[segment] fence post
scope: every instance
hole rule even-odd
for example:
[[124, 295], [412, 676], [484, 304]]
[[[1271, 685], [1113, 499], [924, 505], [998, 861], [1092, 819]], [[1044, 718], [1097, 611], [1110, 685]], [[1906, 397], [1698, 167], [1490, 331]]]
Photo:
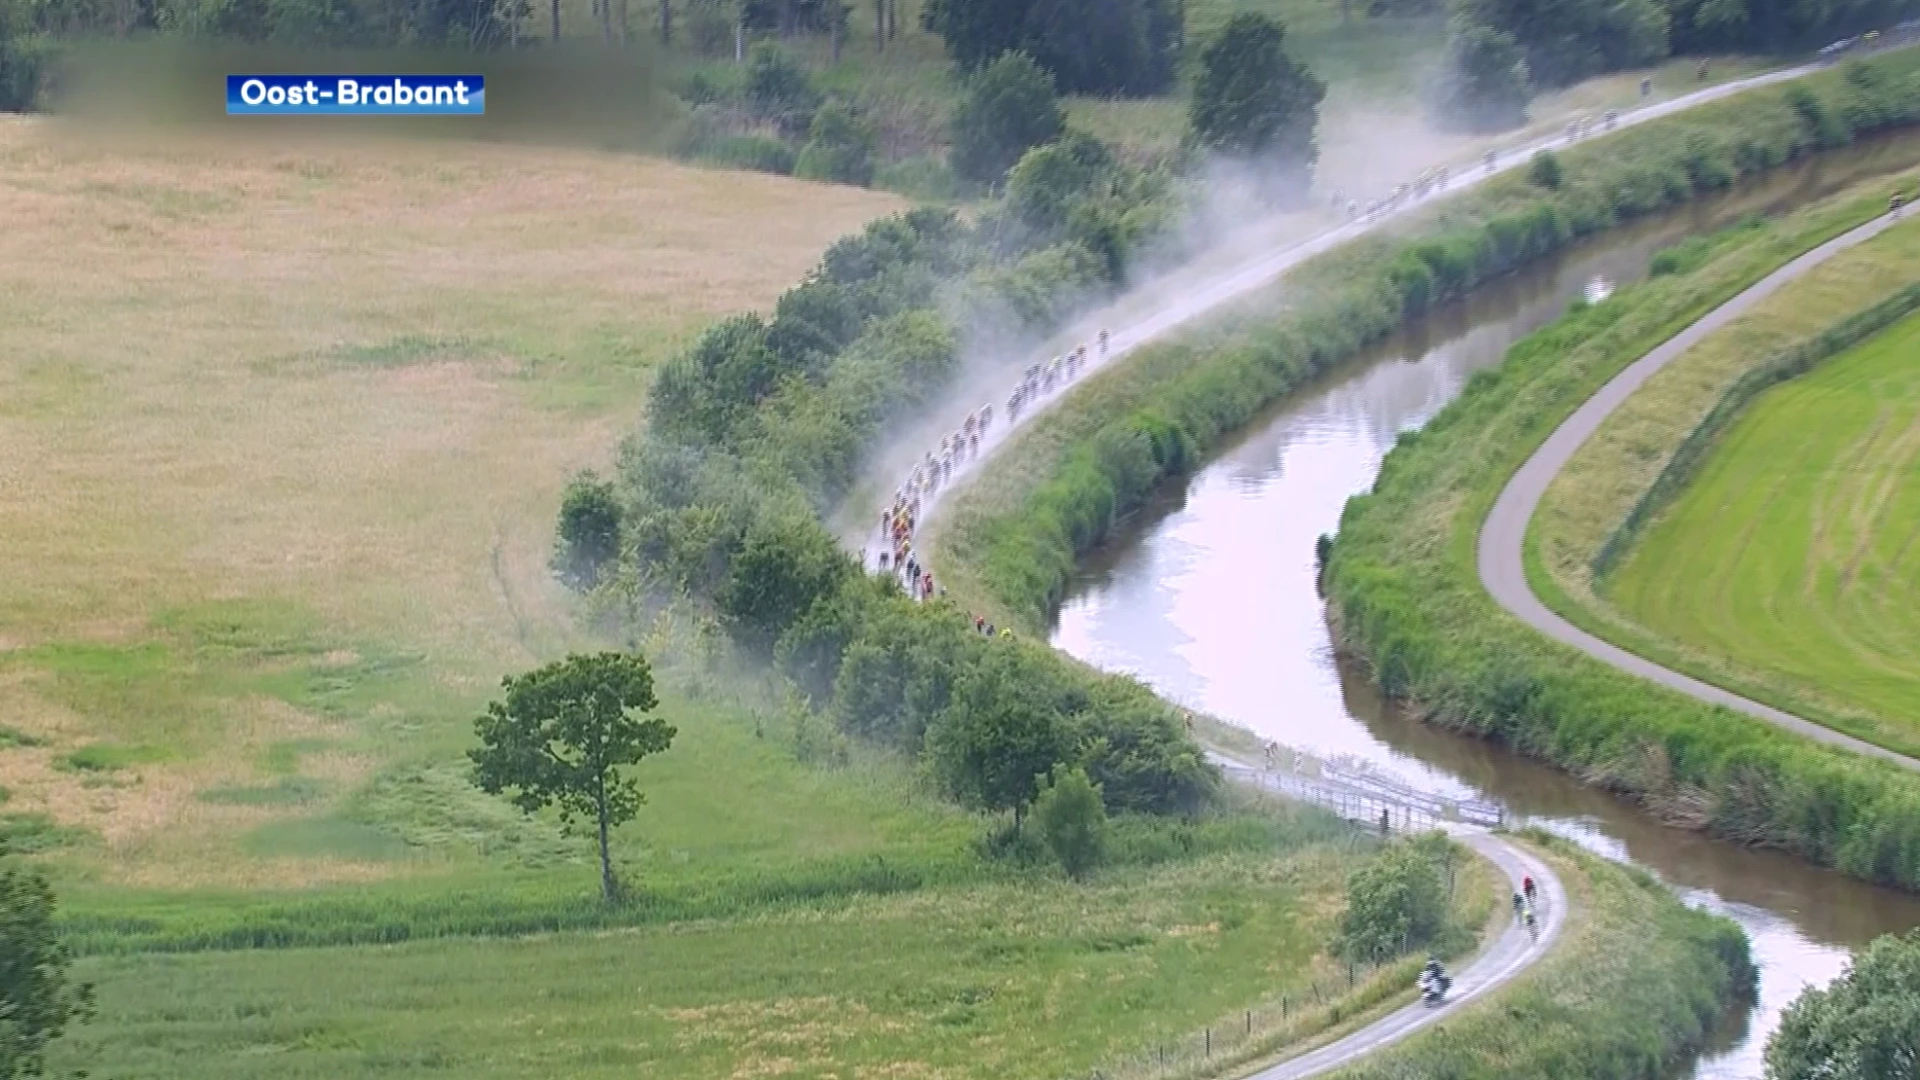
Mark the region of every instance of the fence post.
[[1246, 1034], [1250, 1037], [1251, 1027], [1251, 1013], [1248, 1009], [1245, 1015], [1245, 1026]]
[[1211, 1053], [1211, 1030], [1210, 1027], [1205, 1030], [1205, 1039], [1204, 1056], [1210, 1057]]

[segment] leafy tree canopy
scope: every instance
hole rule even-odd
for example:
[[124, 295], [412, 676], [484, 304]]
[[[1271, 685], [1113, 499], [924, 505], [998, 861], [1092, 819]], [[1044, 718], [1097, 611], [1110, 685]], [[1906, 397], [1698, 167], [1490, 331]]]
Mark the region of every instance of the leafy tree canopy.
[[602, 574], [616, 562], [620, 551], [622, 512], [613, 484], [587, 470], [570, 481], [562, 497], [554, 568], [564, 582], [575, 589], [590, 589], [598, 583]]
[[92, 986], [72, 983], [68, 977], [69, 955], [59, 941], [53, 923], [55, 897], [43, 877], [18, 864], [0, 846], [0, 1080], [44, 1075], [46, 1046], [61, 1035], [70, 1023], [83, 1022], [93, 1016]]
[[1053, 140], [1064, 130], [1064, 118], [1051, 76], [1024, 53], [1008, 51], [972, 79], [967, 94], [957, 106], [951, 122], [951, 163], [956, 174], [974, 180], [996, 181], [1031, 148]]
[[1161, 92], [1171, 85], [1183, 33], [1181, 13], [1174, 0], [929, 0], [922, 13], [922, 26], [942, 37], [949, 55], [964, 72], [975, 72], [1008, 51], [1024, 51], [1052, 75], [1061, 92], [1137, 96]]
[[556, 806], [564, 825], [585, 817], [597, 831], [604, 897], [611, 902], [620, 895], [609, 852], [609, 829], [632, 819], [645, 799], [634, 780], [621, 770], [669, 747], [677, 730], [658, 717], [643, 716], [657, 706], [650, 667], [639, 654], [608, 653], [576, 655], [504, 681], [505, 700], [492, 702], [474, 726], [483, 746], [468, 754], [475, 766], [474, 782], [490, 794], [512, 793], [510, 801], [527, 813]]
[[1523, 124], [1532, 91], [1530, 74], [1521, 49], [1511, 34], [1478, 24], [1455, 20], [1450, 30], [1448, 52], [1440, 88], [1435, 100], [1435, 120], [1441, 128], [1473, 132], [1488, 132], [1506, 130]]
[[1232, 18], [1201, 54], [1199, 74], [1189, 106], [1191, 127], [1201, 144], [1226, 156], [1267, 161], [1280, 168], [1292, 193], [1304, 193], [1318, 156], [1317, 129], [1319, 106], [1326, 94], [1325, 84], [1285, 54], [1283, 27], [1261, 14], [1243, 13]]
[[1901, 936], [1881, 936], [1855, 955], [1847, 974], [1825, 988], [1809, 987], [1786, 1011], [1766, 1050], [1766, 1080], [1873, 1080], [1920, 1075], [1920, 930]]
[[1659, 0], [1455, 0], [1454, 14], [1464, 22], [1510, 33], [1521, 49], [1533, 80], [1542, 87], [1561, 87], [1599, 73], [1650, 64], [1669, 55], [1669, 13]]

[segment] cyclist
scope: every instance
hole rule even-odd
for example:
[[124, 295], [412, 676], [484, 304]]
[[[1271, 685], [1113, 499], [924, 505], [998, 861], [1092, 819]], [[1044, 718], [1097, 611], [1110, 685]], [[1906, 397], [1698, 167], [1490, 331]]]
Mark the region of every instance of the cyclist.
[[1520, 891], [1512, 894], [1512, 904], [1516, 919], [1524, 922], [1526, 902]]
[[1523, 890], [1529, 904], [1535, 903], [1537, 898], [1537, 891], [1535, 882], [1530, 875], [1523, 878]]

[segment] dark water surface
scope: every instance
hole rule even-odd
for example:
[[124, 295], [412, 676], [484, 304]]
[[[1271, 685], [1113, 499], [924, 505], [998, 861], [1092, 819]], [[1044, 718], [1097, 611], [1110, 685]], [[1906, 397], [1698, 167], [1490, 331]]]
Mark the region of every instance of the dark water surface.
[[1428, 728], [1390, 708], [1366, 679], [1336, 661], [1314, 581], [1315, 537], [1335, 530], [1346, 499], [1367, 489], [1398, 433], [1419, 426], [1456, 395], [1472, 372], [1495, 364], [1514, 341], [1551, 320], [1587, 290], [1643, 278], [1651, 253], [1688, 235], [1714, 230], [1750, 213], [1781, 213], [1861, 179], [1920, 162], [1920, 137], [1863, 144], [1845, 161], [1812, 162], [1652, 222], [1623, 230], [1479, 291], [1470, 300], [1429, 316], [1279, 405], [1180, 489], [1139, 514], [1122, 535], [1088, 561], [1058, 616], [1053, 643], [1097, 666], [1138, 676], [1172, 699], [1301, 749], [1365, 759], [1430, 789], [1488, 798], [1610, 857], [1640, 864], [1673, 885], [1691, 902], [1735, 918], [1748, 931], [1762, 972], [1757, 1002], [1727, 1018], [1713, 1045], [1679, 1075], [1715, 1079], [1760, 1077], [1762, 1050], [1782, 1008], [1804, 987], [1839, 975], [1851, 946], [1920, 924], [1920, 898], [1865, 885], [1781, 855], [1751, 851], [1661, 826], [1632, 806], [1488, 743]]

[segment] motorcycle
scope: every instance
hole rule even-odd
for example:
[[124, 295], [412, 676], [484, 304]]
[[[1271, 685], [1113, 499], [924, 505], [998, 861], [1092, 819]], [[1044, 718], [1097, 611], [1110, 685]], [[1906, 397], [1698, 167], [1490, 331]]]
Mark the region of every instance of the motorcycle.
[[1417, 983], [1423, 1004], [1431, 1007], [1441, 1003], [1451, 984], [1451, 979], [1443, 972], [1429, 969], [1421, 974]]

